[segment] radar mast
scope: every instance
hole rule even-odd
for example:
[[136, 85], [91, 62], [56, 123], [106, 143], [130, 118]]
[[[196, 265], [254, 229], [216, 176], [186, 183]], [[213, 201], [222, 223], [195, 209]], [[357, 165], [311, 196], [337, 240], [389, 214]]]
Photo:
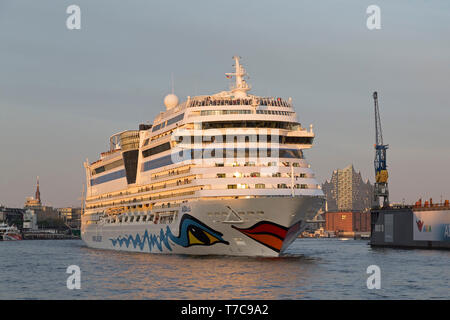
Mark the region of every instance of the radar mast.
[[227, 77], [231, 77], [234, 76], [235, 78], [235, 84], [230, 87], [231, 91], [235, 97], [239, 98], [243, 98], [247, 97], [247, 93], [251, 88], [251, 87], [244, 79], [245, 76], [249, 76], [244, 68], [240, 63], [240, 61], [241, 57], [237, 56], [232, 57], [235, 61], [234, 68], [235, 66], [235, 72], [233, 73], [226, 73]]

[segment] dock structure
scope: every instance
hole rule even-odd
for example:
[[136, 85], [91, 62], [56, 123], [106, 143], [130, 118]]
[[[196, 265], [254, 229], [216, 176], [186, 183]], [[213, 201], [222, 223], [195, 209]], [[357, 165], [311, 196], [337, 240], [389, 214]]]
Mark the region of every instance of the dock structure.
[[433, 249], [450, 249], [450, 207], [448, 199], [444, 203], [434, 204], [431, 199], [423, 205], [421, 199], [413, 206], [393, 206], [371, 210], [371, 233], [370, 244], [371, 246]]
[[51, 233], [39, 232], [25, 232], [27, 233], [23, 233], [23, 240], [64, 240], [77, 239], [81, 239], [79, 238], [81, 237], [70, 234]]

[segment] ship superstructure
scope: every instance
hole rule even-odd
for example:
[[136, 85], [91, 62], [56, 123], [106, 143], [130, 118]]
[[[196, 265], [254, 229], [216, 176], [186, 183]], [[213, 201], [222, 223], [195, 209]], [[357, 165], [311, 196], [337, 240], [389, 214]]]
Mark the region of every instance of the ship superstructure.
[[312, 126], [305, 128], [300, 124], [290, 98], [261, 97], [249, 94], [250, 86], [245, 80], [246, 72], [236, 55], [234, 72], [225, 75], [235, 80], [229, 91], [223, 91], [216, 94], [191, 97], [180, 103], [173, 93], [164, 98], [166, 109], [155, 118], [152, 125], [140, 125], [138, 130], [129, 130], [110, 136], [110, 150], [101, 154], [101, 158], [93, 163], [85, 162], [87, 187], [84, 213], [82, 217], [82, 238], [91, 247], [119, 250], [160, 253], [237, 255], [260, 256], [277, 256], [287, 248], [303, 230], [306, 220], [312, 219], [323, 203], [323, 194], [311, 168], [304, 158], [303, 150], [311, 148], [314, 137]]

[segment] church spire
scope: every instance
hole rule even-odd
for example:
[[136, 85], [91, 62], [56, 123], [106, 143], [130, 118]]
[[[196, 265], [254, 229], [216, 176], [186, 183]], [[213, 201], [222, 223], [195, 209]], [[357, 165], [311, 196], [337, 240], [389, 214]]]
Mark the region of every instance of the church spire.
[[37, 178], [37, 184], [35, 196], [35, 199], [39, 201], [40, 204], [41, 200], [40, 197], [39, 182], [39, 175]]

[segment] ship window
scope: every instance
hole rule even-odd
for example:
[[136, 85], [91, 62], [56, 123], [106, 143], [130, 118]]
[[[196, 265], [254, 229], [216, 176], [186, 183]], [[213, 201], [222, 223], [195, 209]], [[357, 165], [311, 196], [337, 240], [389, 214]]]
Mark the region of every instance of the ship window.
[[265, 184], [255, 184], [255, 188], [258, 189], [264, 189], [265, 188]]
[[123, 160], [121, 159], [119, 160], [117, 160], [103, 166], [97, 168], [92, 171], [93, 175], [101, 173], [118, 167], [123, 165]]
[[105, 167], [104, 166], [100, 166], [102, 167], [99, 167], [92, 171], [92, 173], [93, 175], [101, 173], [105, 171]]
[[218, 115], [241, 114], [250, 114], [252, 113], [251, 110], [202, 110], [200, 113], [201, 116]]
[[180, 114], [172, 118], [167, 121], [167, 126], [168, 126], [179, 121], [183, 119], [184, 115], [184, 113]]
[[170, 144], [171, 143], [167, 142], [165, 143], [164, 143], [155, 147], [148, 149], [142, 152], [143, 157], [145, 158], [165, 151], [170, 150]]
[[231, 184], [227, 186], [229, 190], [230, 189], [237, 189], [237, 185], [235, 184]]
[[157, 124], [159, 125], [155, 125], [152, 129], [152, 132], [154, 132], [160, 129], [161, 128], [161, 124]]
[[[257, 155], [261, 158], [271, 157], [288, 158], [303, 158], [303, 154], [301, 150], [289, 149], [247, 149], [249, 148], [241, 149], [223, 149], [221, 153], [225, 156], [231, 155], [230, 159], [249, 157], [253, 154]], [[188, 150], [184, 150], [179, 153], [179, 159], [176, 159], [176, 163], [187, 160], [190, 160], [194, 158], [199, 159], [204, 159], [214, 157], [212, 154], [211, 149], [192, 149]], [[150, 161], [144, 162], [142, 171], [146, 171], [151, 170], [172, 164], [172, 155], [168, 155]], [[246, 162], [242, 161], [234, 161], [231, 166], [244, 166]], [[268, 166], [278, 166], [278, 162], [270, 162]], [[225, 165], [222, 163], [216, 163], [217, 167]], [[249, 165], [250, 161], [246, 164]]]
[[297, 158], [301, 159], [303, 158], [303, 154], [301, 150], [285, 149], [280, 149], [279, 152], [279, 157], [282, 158]]
[[226, 176], [226, 174], [224, 173], [218, 173], [217, 176], [217, 178], [225, 178]]
[[290, 144], [312, 144], [313, 138], [311, 137], [285, 137], [285, 143]]
[[143, 166], [143, 171], [146, 171], [158, 168], [169, 165], [173, 163], [171, 158], [173, 157], [171, 155], [167, 155], [157, 159], [145, 162]]
[[125, 177], [125, 170], [120, 170], [118, 171], [106, 174], [95, 179], [91, 179], [90, 182], [91, 182], [91, 186], [99, 184], [124, 177]]
[[291, 130], [294, 129], [297, 124], [296, 123], [276, 121], [266, 121], [245, 120], [241, 121], [237, 121], [205, 122], [201, 123], [201, 129], [211, 129], [218, 128], [216, 129], [225, 128], [274, 128]]

